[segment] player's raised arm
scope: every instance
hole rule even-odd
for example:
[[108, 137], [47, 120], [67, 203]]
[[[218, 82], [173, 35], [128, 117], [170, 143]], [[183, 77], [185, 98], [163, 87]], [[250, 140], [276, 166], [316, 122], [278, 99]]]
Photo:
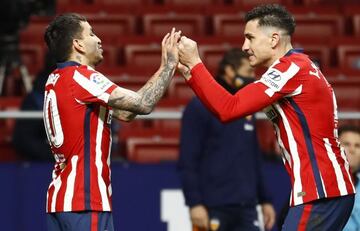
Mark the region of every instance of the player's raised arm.
[[178, 61], [178, 55], [177, 42], [180, 37], [181, 32], [176, 32], [174, 27], [171, 32], [164, 37], [162, 41], [162, 51], [161, 64], [158, 70], [139, 91], [136, 92], [119, 87], [116, 88], [111, 94], [108, 103], [114, 109], [115, 117], [122, 120], [129, 120], [135, 117], [135, 114], [149, 114], [163, 95], [167, 88], [175, 71]]

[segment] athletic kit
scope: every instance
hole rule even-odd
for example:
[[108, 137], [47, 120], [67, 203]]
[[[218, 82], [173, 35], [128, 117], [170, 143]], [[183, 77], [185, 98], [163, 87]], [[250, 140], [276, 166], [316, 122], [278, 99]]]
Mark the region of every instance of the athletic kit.
[[[112, 211], [111, 198], [111, 178], [110, 165], [111, 135], [110, 127], [112, 111], [107, 105], [110, 94], [117, 86], [101, 74], [90, 67], [73, 62], [58, 63], [58, 68], [51, 73], [46, 84], [43, 117], [49, 142], [56, 161], [52, 176], [52, 181], [48, 189], [46, 209], [47, 213], [80, 212], [87, 211], [108, 212]], [[53, 213], [51, 220], [55, 217]]]
[[[246, 86], [235, 95], [230, 94], [219, 86], [202, 63], [196, 65], [191, 71], [192, 77], [188, 82], [198, 96], [212, 112], [223, 121], [228, 121], [254, 113], [263, 109], [266, 115], [273, 123], [279, 145], [282, 151], [284, 164], [290, 176], [292, 187], [290, 205], [295, 206], [325, 198], [332, 198], [354, 194], [355, 190], [344, 150], [340, 148], [337, 132], [337, 125], [338, 121], [336, 101], [334, 91], [317, 66], [305, 55], [298, 50], [292, 49], [283, 57], [274, 62], [263, 75], [260, 80]], [[351, 213], [352, 207], [346, 204]]]

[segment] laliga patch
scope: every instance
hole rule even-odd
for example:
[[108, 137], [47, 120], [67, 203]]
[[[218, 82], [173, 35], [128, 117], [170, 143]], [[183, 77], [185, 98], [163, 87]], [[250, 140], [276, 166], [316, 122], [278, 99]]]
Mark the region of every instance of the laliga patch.
[[210, 229], [211, 231], [215, 231], [219, 229], [220, 225], [220, 220], [216, 218], [212, 218], [210, 221]]
[[281, 72], [278, 70], [274, 68], [269, 68], [268, 70], [262, 77], [259, 81], [269, 87], [272, 91], [277, 92], [281, 90], [290, 79], [296, 75], [300, 68], [295, 63], [291, 63], [291, 64], [287, 71], [283, 72]]
[[92, 73], [90, 77], [90, 81], [96, 84], [101, 90], [106, 91], [112, 84], [112, 82], [106, 78], [106, 77], [99, 73]]

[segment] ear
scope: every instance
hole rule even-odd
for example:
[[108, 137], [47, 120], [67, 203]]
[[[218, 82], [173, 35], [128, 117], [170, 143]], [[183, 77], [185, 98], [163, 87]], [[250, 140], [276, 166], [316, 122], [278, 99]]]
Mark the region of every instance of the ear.
[[279, 44], [280, 40], [280, 36], [279, 32], [273, 32], [271, 38], [271, 47], [274, 48]]
[[85, 52], [85, 48], [82, 40], [77, 39], [73, 39], [73, 46], [75, 49], [76, 50], [81, 53], [84, 53]]
[[225, 75], [230, 77], [234, 77], [236, 74], [231, 65], [226, 65], [224, 68]]

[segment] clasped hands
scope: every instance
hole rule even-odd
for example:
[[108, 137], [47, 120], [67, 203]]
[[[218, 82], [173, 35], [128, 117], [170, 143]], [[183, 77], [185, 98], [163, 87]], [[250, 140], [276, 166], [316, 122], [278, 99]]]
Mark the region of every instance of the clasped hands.
[[181, 36], [181, 31], [176, 31], [175, 28], [172, 28], [172, 31], [166, 35], [163, 39], [162, 44], [162, 63], [171, 63], [171, 65], [177, 65], [177, 69], [186, 79], [190, 79], [190, 70], [198, 63], [202, 62], [199, 55], [197, 43], [193, 40], [185, 36]]

